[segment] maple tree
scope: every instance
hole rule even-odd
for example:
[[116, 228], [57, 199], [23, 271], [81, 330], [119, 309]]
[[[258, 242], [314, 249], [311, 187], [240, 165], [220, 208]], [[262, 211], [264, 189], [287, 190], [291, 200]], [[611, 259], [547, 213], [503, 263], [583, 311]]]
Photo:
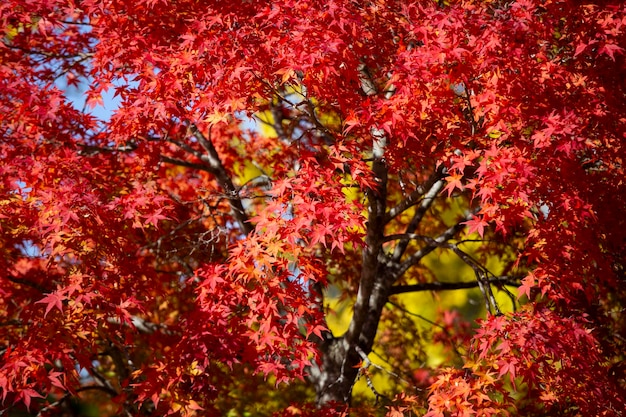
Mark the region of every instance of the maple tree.
[[[362, 410], [399, 415], [621, 415], [626, 409], [625, 323], [623, 319], [626, 241], [624, 163], [626, 132], [626, 8], [617, 1], [355, 1], [37, 0], [4, 0], [0, 5], [0, 272], [0, 388], [3, 410], [41, 415], [77, 415], [73, 407], [95, 407], [97, 415], [222, 415], [266, 377], [284, 393], [280, 415], [335, 415], [349, 410], [354, 384], [360, 378], [377, 401]], [[303, 385], [314, 392], [314, 405], [301, 404]], [[331, 331], [329, 323], [343, 313], [345, 329]], [[450, 293], [464, 294], [461, 307], [446, 300]], [[380, 376], [392, 387], [383, 393]], [[117, 102], [109, 116], [101, 110]], [[78, 88], [85, 101], [69, 94]]]

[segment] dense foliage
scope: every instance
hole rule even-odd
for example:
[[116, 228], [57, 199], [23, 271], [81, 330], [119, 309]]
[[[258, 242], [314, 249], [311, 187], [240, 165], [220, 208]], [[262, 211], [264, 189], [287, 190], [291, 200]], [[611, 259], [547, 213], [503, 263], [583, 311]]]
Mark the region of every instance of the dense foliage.
[[237, 415], [246, 412], [311, 415], [344, 413], [351, 406], [367, 413], [438, 416], [501, 415], [619, 416], [626, 410], [625, 320], [626, 187], [623, 163], [626, 150], [626, 8], [620, 2], [547, 0], [492, 1], [310, 0], [239, 1], [155, 0], [3, 0], [0, 9], [0, 408], [14, 415]]

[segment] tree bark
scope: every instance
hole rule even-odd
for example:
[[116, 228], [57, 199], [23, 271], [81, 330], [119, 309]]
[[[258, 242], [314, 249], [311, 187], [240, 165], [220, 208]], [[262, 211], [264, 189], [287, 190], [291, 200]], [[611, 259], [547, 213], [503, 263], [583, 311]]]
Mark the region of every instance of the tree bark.
[[359, 363], [371, 352], [383, 307], [387, 303], [389, 289], [395, 279], [386, 264], [382, 246], [384, 242], [384, 230], [386, 222], [387, 168], [384, 158], [384, 148], [386, 139], [381, 131], [372, 131], [374, 139], [374, 158], [372, 170], [377, 182], [377, 187], [367, 191], [368, 205], [367, 231], [365, 245], [363, 250], [360, 281], [352, 319], [347, 332], [340, 337], [330, 338], [323, 343], [321, 364], [317, 366], [311, 376], [316, 388], [318, 406], [334, 402], [349, 405], [353, 387], [359, 372]]

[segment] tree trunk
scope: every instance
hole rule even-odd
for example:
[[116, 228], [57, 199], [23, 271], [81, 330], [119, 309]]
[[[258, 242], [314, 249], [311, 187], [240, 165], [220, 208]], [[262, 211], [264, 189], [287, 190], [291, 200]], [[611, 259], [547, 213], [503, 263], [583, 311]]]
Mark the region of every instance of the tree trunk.
[[330, 336], [322, 342], [321, 349], [322, 354], [321, 363], [312, 368], [311, 377], [316, 388], [318, 406], [334, 402], [349, 405], [353, 387], [359, 372], [359, 365], [371, 351], [376, 334], [382, 310], [387, 301], [389, 288], [393, 284], [395, 277], [390, 268], [387, 267], [382, 249], [385, 221], [387, 173], [383, 160], [376, 160], [373, 165], [374, 172], [379, 180], [379, 188], [368, 192], [369, 207], [366, 242], [363, 250], [360, 283], [354, 306], [354, 312], [347, 332], [339, 338]]
[[358, 373], [358, 368], [354, 367], [359, 363], [359, 356], [355, 349], [349, 350], [344, 338], [342, 337], [328, 340], [322, 350], [321, 364], [315, 368], [315, 372], [313, 380], [315, 386], [318, 406], [333, 403], [349, 405], [351, 399], [352, 389]]
[[[388, 286], [381, 283], [392, 281], [390, 274], [386, 274], [383, 266], [380, 266], [373, 271], [381, 271], [375, 274], [378, 278], [369, 298], [362, 308], [357, 309], [359, 296], [355, 305], [355, 312], [348, 332], [339, 338], [330, 336], [321, 344], [321, 352], [320, 363], [313, 366], [310, 371], [310, 378], [315, 386], [318, 406], [333, 403], [349, 406], [351, 401], [352, 388], [356, 381], [359, 371], [359, 365], [371, 351], [375, 338], [382, 310], [387, 301], [387, 294]], [[358, 327], [353, 323], [359, 323]]]

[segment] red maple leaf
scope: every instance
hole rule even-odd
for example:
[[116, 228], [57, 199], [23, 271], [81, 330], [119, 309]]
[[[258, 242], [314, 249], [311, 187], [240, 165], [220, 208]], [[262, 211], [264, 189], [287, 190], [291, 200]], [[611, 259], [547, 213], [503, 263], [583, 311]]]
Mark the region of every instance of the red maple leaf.
[[47, 294], [42, 300], [36, 301], [37, 304], [41, 303], [42, 304], [46, 304], [46, 308], [44, 316], [45, 318], [49, 312], [56, 307], [62, 314], [63, 310], [63, 303], [67, 298], [67, 297], [59, 293], [59, 291]]

